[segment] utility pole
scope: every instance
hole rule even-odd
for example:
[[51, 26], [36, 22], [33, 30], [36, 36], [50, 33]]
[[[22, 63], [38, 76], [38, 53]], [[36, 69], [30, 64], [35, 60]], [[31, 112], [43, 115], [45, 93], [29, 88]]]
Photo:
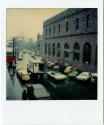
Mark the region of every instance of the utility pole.
[[13, 37], [13, 66], [12, 64], [13, 70], [13, 84], [14, 82], [15, 71], [16, 65], [16, 38], [18, 37]]

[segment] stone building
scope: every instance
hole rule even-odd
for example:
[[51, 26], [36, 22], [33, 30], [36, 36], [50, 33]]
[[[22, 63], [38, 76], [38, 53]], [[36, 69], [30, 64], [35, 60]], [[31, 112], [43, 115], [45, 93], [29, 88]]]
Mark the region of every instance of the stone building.
[[44, 48], [42, 53], [44, 57], [48, 60], [52, 61], [56, 60], [68, 65], [70, 65], [72, 64], [78, 68], [83, 70], [88, 71], [96, 72], [97, 70], [97, 9], [95, 8], [74, 8], [72, 9], [68, 9], [49, 19], [44, 22], [43, 27], [43, 35], [42, 48]]

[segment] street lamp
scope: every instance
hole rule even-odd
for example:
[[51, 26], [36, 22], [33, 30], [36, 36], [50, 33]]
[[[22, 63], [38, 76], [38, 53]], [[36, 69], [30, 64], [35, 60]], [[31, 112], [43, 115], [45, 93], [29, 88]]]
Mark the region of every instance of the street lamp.
[[13, 70], [13, 84], [14, 82], [14, 78], [16, 66], [16, 39], [19, 37], [13, 37], [13, 62], [12, 66]]

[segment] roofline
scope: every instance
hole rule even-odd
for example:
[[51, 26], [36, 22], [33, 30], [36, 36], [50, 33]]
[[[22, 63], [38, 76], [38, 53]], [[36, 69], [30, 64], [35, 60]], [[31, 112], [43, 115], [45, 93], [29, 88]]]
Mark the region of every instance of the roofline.
[[69, 8], [64, 11], [50, 18], [43, 22], [43, 25], [44, 27], [53, 23], [61, 20], [65, 18], [73, 15], [76, 14], [81, 13], [79, 12], [84, 11], [88, 9], [96, 9], [94, 8]]

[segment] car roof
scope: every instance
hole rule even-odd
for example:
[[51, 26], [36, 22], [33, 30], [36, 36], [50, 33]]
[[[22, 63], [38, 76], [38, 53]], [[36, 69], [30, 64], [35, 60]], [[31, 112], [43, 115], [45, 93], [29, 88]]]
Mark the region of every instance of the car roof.
[[19, 73], [28, 74], [27, 70], [23, 69], [18, 69], [17, 72]]
[[38, 60], [32, 60], [29, 62], [36, 63], [43, 64], [45, 62], [40, 60], [36, 59]]

